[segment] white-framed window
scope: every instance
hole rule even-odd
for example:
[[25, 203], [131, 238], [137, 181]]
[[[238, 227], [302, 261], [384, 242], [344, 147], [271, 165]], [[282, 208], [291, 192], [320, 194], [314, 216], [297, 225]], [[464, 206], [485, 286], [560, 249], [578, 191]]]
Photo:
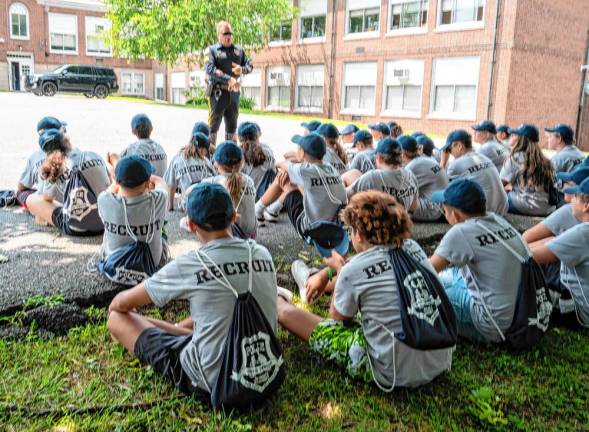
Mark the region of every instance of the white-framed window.
[[185, 98], [184, 93], [186, 84], [185, 83], [185, 72], [172, 72], [171, 75], [171, 83], [172, 99], [172, 103], [177, 104], [185, 104]]
[[49, 26], [50, 52], [54, 53], [73, 54], [78, 54], [77, 41], [77, 16], [64, 14], [49, 13], [48, 18]]
[[482, 23], [484, 18], [484, 12], [485, 0], [440, 0], [441, 6], [440, 4], [438, 15], [438, 25], [441, 26], [456, 24], [473, 23]]
[[139, 72], [123, 71], [121, 72], [122, 90], [122, 94], [127, 95], [145, 95], [144, 82], [144, 72]]
[[154, 80], [155, 82], [155, 92], [154, 96], [155, 100], [159, 100], [161, 101], [165, 100], [164, 83], [164, 74], [162, 73], [157, 73]]
[[320, 39], [324, 41], [326, 29], [327, 3], [327, 0], [302, 0], [299, 30], [299, 39], [302, 41], [316, 40]]
[[311, 111], [316, 111], [321, 112], [323, 108], [324, 65], [301, 65], [297, 67], [296, 107], [298, 110]]
[[346, 13], [347, 17], [346, 24], [346, 34], [353, 34], [373, 32], [378, 32], [380, 29], [379, 25], [380, 21], [380, 0], [347, 0], [347, 8]]
[[363, 62], [361, 63], [346, 63], [344, 66], [343, 113], [364, 114], [370, 115], [375, 113], [375, 93], [377, 78], [377, 62]]
[[111, 48], [106, 42], [106, 35], [110, 30], [112, 25], [110, 20], [105, 18], [87, 16], [85, 17], [86, 39], [86, 54], [90, 56], [111, 56], [112, 52]]
[[292, 37], [292, 21], [285, 21], [278, 25], [270, 34], [269, 38], [269, 42], [287, 42], [291, 41]]
[[259, 109], [261, 106], [261, 91], [262, 73], [260, 68], [255, 68], [250, 73], [243, 76], [241, 86], [241, 97], [255, 100], [255, 107]]
[[196, 86], [197, 87], [201, 87], [201, 88], [206, 86], [206, 72], [203, 70], [199, 70], [195, 71], [190, 71], [189, 74], [189, 86], [192, 87]]
[[10, 27], [10, 37], [13, 39], [18, 39], [27, 40], [30, 38], [29, 31], [29, 13], [27, 8], [24, 4], [18, 3], [12, 3], [9, 9]]
[[275, 67], [269, 67], [267, 71], [267, 102], [266, 106], [270, 109], [281, 110], [290, 110], [290, 66], [277, 66]]
[[433, 63], [432, 96], [430, 103], [430, 111], [433, 116], [442, 118], [461, 119], [476, 119], [477, 92], [479, 77], [480, 57], [453, 57], [451, 58], [436, 58]]
[[429, 0], [391, 0], [390, 5], [389, 31], [396, 31], [404, 29], [425, 27], [427, 26], [428, 8]]
[[422, 88], [424, 75], [424, 60], [399, 60], [385, 62], [384, 92], [383, 95], [383, 114], [388, 115], [416, 117], [420, 117], [421, 111]]

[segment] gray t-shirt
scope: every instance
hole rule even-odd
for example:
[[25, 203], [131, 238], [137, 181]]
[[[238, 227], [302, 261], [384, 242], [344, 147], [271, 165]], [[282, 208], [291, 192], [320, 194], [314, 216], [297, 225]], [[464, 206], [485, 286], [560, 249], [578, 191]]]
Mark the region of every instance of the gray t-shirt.
[[[470, 311], [474, 325], [481, 334], [490, 341], [497, 342], [501, 340], [500, 336], [484, 308], [483, 302], [486, 304], [493, 318], [503, 333], [510, 327], [514, 314], [516, 297], [521, 277], [521, 264], [515, 257], [497, 238], [498, 236], [523, 257], [528, 257], [529, 253], [520, 234], [505, 219], [493, 214], [488, 214], [484, 217], [469, 219], [452, 227], [443, 238], [434, 254], [444, 258], [452, 265], [459, 268], [471, 297]], [[493, 232], [492, 236], [478, 224], [482, 223]]]
[[265, 160], [262, 164], [255, 167], [249, 163], [245, 163], [242, 169], [242, 173], [249, 176], [254, 182], [256, 192], [265, 174], [275, 168], [275, 158], [272, 149], [266, 144], [262, 143], [260, 144], [263, 153], [265, 157]]
[[[453, 348], [427, 351], [414, 349], [397, 340], [393, 340], [393, 333], [402, 332], [398, 292], [395, 275], [389, 256], [389, 248], [384, 246], [375, 246], [356, 255], [343, 267], [337, 280], [334, 295], [334, 307], [341, 314], [348, 317], [354, 317], [360, 311], [363, 331], [367, 342], [368, 352], [372, 361], [376, 377], [381, 385], [390, 386], [395, 381], [396, 385], [412, 387], [429, 382], [437, 375], [450, 368]], [[421, 247], [414, 240], [407, 240], [402, 248], [434, 274], [435, 273]]]
[[563, 233], [569, 229], [580, 223], [580, 221], [573, 216], [571, 204], [566, 204], [555, 211], [548, 216], [542, 223], [544, 225], [548, 228], [553, 235], [557, 236]]
[[31, 189], [38, 183], [39, 179], [38, 173], [40, 165], [42, 164], [46, 157], [46, 154], [42, 150], [38, 150], [31, 154], [28, 158], [24, 169], [19, 179], [19, 183], [20, 183], [25, 187]]
[[351, 161], [349, 165], [351, 170], [354, 169], [361, 171], [363, 173], [365, 173], [376, 168], [376, 164], [375, 160], [376, 156], [376, 151], [373, 149], [368, 149], [357, 153]]
[[418, 196], [418, 186], [417, 181], [413, 173], [403, 168], [396, 169], [377, 169], [366, 172], [350, 186], [354, 193], [371, 190], [375, 190], [382, 191], [392, 196], [408, 210]]
[[[233, 203], [236, 208], [236, 212], [240, 215], [237, 223], [242, 230], [248, 235], [256, 232], [257, 223], [255, 213], [255, 204], [256, 190], [252, 179], [244, 174], [240, 173], [243, 184], [238, 202]], [[226, 187], [226, 179], [228, 178], [228, 174], [224, 174], [202, 180], [205, 183], [215, 183]]]
[[419, 192], [419, 206], [412, 217], [416, 220], [430, 221], [439, 219], [443, 214], [442, 207], [438, 204], [432, 202], [430, 198], [432, 193], [438, 190], [442, 190], [447, 187], [449, 180], [446, 172], [435, 159], [425, 156], [421, 156], [410, 161], [404, 168], [413, 173], [417, 181]]
[[64, 173], [59, 177], [55, 183], [50, 183], [46, 180], [39, 179], [38, 189], [37, 193], [45, 195], [62, 204], [64, 201], [64, 194], [67, 181], [71, 174], [73, 168], [80, 167], [82, 175], [92, 190], [97, 196], [109, 187], [111, 183], [109, 174], [106, 167], [106, 164], [102, 157], [96, 153], [87, 151], [83, 152], [77, 149], [72, 149], [68, 154], [66, 160]]
[[328, 164], [332, 166], [337, 170], [340, 175], [347, 171], [347, 167], [346, 165], [337, 154], [331, 147], [327, 146], [325, 155], [323, 159], [323, 163]]
[[512, 184], [513, 188], [508, 194], [513, 206], [521, 213], [536, 216], [544, 216], [549, 214], [554, 211], [555, 207], [549, 204], [549, 195], [547, 191], [540, 187], [533, 187], [521, 184], [521, 176], [520, 171], [522, 170], [525, 157], [523, 153], [519, 152], [508, 158], [505, 162], [500, 174], [501, 179]]
[[[202, 389], [208, 389], [202, 379], [203, 373], [209, 388], [213, 385], [219, 373], [222, 361], [225, 341], [232, 321], [236, 298], [228, 288], [217, 282], [211, 273], [224, 280], [206, 256], [200, 255], [206, 267], [200, 261], [196, 250], [180, 256], [168, 264], [145, 282], [146, 291], [154, 304], [160, 307], [175, 299], [187, 299], [190, 305], [190, 315], [194, 322], [194, 332], [191, 343], [187, 344], [180, 356], [181, 365], [194, 384]], [[200, 248], [223, 272], [231, 285], [238, 293], [244, 293], [248, 291], [249, 263], [248, 244], [252, 250], [252, 293], [267, 320], [275, 333], [277, 325], [276, 298], [277, 300], [276, 275], [272, 258], [267, 249], [253, 241], [246, 241], [234, 238], [225, 238], [212, 241]]]
[[472, 152], [470, 152], [453, 161], [447, 168], [447, 173], [450, 180], [461, 178], [465, 178], [477, 182], [483, 189], [485, 193], [487, 202], [486, 210], [501, 215], [507, 214], [508, 210], [508, 205], [507, 196], [497, 170], [493, 162], [483, 155]]
[[500, 143], [497, 140], [493, 139], [482, 144], [476, 151], [476, 152], [485, 156], [491, 160], [494, 164], [498, 171], [502, 171], [501, 170], [506, 159], [508, 158], [509, 154], [506, 148]]
[[155, 176], [164, 177], [167, 167], [167, 155], [163, 147], [149, 138], [147, 139], [140, 139], [134, 143], [130, 144], [120, 155], [122, 157], [133, 155], [138, 155], [151, 162], [155, 168]]
[[165, 174], [164, 179], [170, 188], [180, 188], [180, 193], [184, 195], [187, 189], [192, 185], [198, 183], [204, 179], [213, 176], [217, 174], [213, 166], [209, 160], [205, 158], [190, 158], [186, 159], [183, 154], [177, 154], [172, 160]]
[[[135, 197], [122, 197], [109, 191], [102, 192], [98, 198], [98, 212], [104, 224], [104, 233], [102, 247], [103, 251], [102, 258], [105, 258], [121, 247], [132, 243], [136, 240], [148, 243], [154, 263], [158, 266], [163, 265], [168, 258], [167, 247], [162, 237], [162, 231], [168, 206], [168, 191], [161, 189], [156, 189]], [[126, 207], [127, 220], [125, 220], [125, 210], [122, 206]], [[127, 229], [127, 222], [131, 232], [130, 234]]]
[[302, 218], [297, 224], [303, 232], [314, 222], [322, 220], [331, 221], [337, 220], [339, 208], [347, 203], [346, 192], [338, 172], [331, 165], [322, 163], [313, 164], [306, 162], [288, 165], [288, 173], [291, 184], [300, 185], [304, 188], [303, 198], [304, 211], [300, 217]]
[[561, 261], [561, 270], [560, 275], [561, 283], [571, 292], [579, 319], [584, 325], [589, 326], [589, 254], [587, 251], [587, 245], [589, 245], [589, 222], [580, 223], [561, 234], [546, 244], [546, 247], [552, 251]]
[[571, 172], [578, 164], [582, 163], [585, 158], [585, 156], [576, 146], [572, 145], [567, 145], [558, 152], [552, 156], [551, 161], [554, 167], [556, 172]]

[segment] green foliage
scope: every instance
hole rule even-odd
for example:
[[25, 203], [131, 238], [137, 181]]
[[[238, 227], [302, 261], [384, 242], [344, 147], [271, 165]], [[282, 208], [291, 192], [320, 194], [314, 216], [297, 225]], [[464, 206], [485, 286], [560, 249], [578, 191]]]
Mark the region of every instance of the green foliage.
[[26, 299], [23, 304], [23, 309], [27, 310], [42, 306], [55, 306], [64, 303], [64, 295], [60, 293], [47, 296], [41, 294], [32, 296]]
[[253, 110], [255, 107], [256, 101], [253, 99], [241, 96], [239, 100], [239, 105], [240, 109]]
[[194, 85], [184, 92], [186, 99], [186, 105], [204, 106], [208, 106], [208, 99], [205, 93], [205, 88], [200, 86]]
[[236, 43], [252, 50], [261, 49], [267, 42], [267, 35], [282, 22], [294, 19], [297, 11], [290, 0], [219, 0], [215, 1], [203, 0], [106, 0], [107, 8], [107, 16], [112, 20], [112, 29], [108, 40], [118, 55], [132, 59], [152, 58], [165, 63], [172, 64], [182, 57], [202, 53], [207, 46], [216, 42], [216, 23], [224, 19], [231, 23]]
[[494, 396], [493, 389], [487, 386], [484, 386], [472, 391], [470, 397], [470, 404], [468, 407], [467, 411], [476, 418], [484, 425], [495, 427], [504, 426], [509, 422], [505, 418], [502, 412], [493, 407], [499, 402], [499, 399]]

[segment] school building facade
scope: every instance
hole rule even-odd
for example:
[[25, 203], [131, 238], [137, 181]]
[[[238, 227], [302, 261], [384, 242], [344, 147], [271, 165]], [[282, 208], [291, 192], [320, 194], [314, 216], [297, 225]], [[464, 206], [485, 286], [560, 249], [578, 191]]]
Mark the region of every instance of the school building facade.
[[0, 0], [0, 91], [23, 91], [25, 75], [50, 71], [64, 64], [77, 64], [107, 66], [114, 69], [119, 83], [119, 94], [149, 97], [153, 98], [153, 77], [151, 60], [131, 62], [113, 56], [112, 50], [104, 41], [101, 32], [110, 28], [110, 21], [104, 17], [106, 7], [102, 0]]
[[[272, 36], [268, 48], [249, 54], [255, 65], [254, 73], [244, 77], [242, 95], [254, 98], [259, 109], [369, 122], [394, 119], [407, 129], [443, 134], [457, 127], [467, 127], [477, 120], [488, 118], [514, 125], [528, 121], [542, 127], [560, 122], [577, 125], [583, 75], [580, 66], [587, 63], [589, 16], [588, 0], [293, 0], [301, 12], [293, 22], [284, 23]], [[204, 83], [204, 71], [179, 66], [156, 70], [154, 81], [158, 99], [182, 103], [184, 90], [195, 84]], [[583, 145], [589, 151], [589, 125]]]

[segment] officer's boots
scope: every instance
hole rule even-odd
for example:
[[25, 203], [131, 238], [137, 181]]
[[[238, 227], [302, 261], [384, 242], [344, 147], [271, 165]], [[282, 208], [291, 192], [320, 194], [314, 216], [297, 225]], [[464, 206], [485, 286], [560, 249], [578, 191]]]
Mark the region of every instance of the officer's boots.
[[237, 143], [237, 134], [233, 133], [226, 133], [226, 135], [225, 139], [228, 140], [232, 141]]

